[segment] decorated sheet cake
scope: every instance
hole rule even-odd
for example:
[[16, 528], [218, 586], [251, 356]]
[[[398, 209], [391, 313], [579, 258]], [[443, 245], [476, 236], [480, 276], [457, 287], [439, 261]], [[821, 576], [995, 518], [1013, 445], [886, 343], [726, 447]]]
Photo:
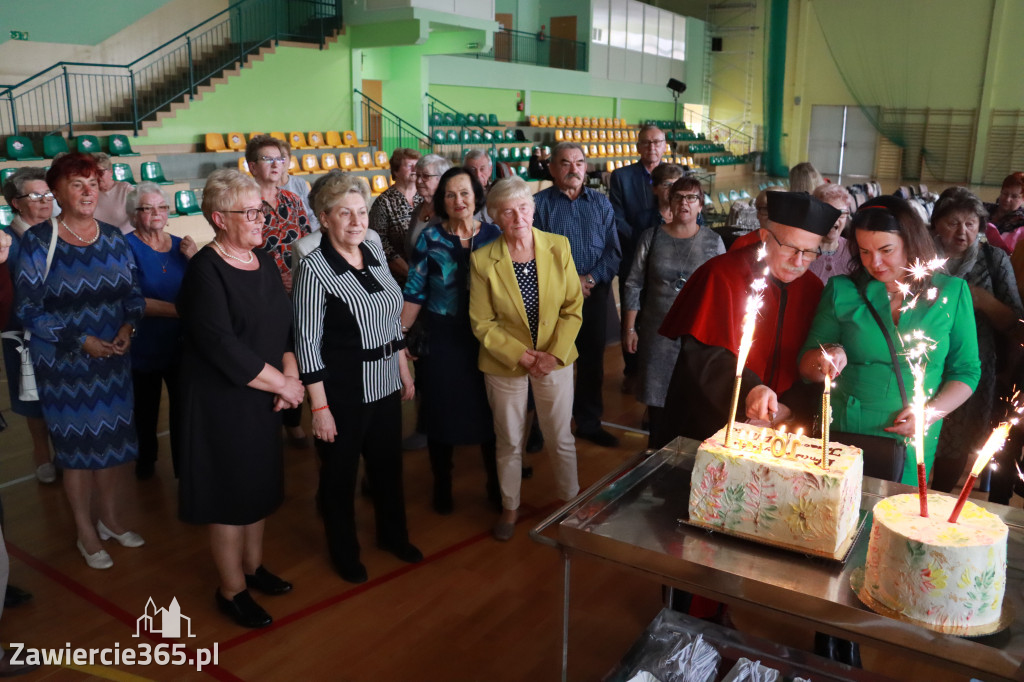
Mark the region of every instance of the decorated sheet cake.
[[723, 532], [818, 555], [840, 558], [859, 521], [863, 465], [862, 451], [858, 448], [829, 442], [828, 464], [823, 468], [820, 440], [778, 432], [773, 429], [736, 424], [729, 447], [725, 447], [725, 428], [703, 442], [698, 451], [692, 475], [689, 505], [690, 523]]
[[920, 516], [918, 495], [904, 494], [886, 498], [875, 506], [864, 576], [863, 589], [880, 604], [911, 619], [943, 628], [973, 628], [997, 622], [1001, 616], [1005, 584], [1008, 529], [1001, 519], [969, 501], [965, 503], [956, 524], [947, 521], [956, 501], [953, 497], [936, 494], [927, 495], [929, 517]]

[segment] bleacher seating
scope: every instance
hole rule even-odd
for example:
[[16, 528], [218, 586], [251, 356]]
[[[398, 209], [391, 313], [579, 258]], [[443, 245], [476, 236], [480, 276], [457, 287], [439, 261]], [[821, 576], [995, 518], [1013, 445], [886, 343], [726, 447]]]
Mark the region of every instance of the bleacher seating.
[[152, 182], [163, 185], [169, 185], [174, 183], [165, 177], [160, 162], [152, 161], [154, 162], [145, 162], [141, 164], [140, 174], [143, 182]]
[[138, 152], [134, 152], [127, 137], [122, 134], [111, 134], [108, 139], [108, 148], [111, 155], [125, 157], [136, 156], [140, 156]]
[[6, 140], [7, 157], [16, 161], [22, 161], [41, 160], [44, 158], [36, 153], [33, 145], [31, 139], [25, 136], [11, 135]]

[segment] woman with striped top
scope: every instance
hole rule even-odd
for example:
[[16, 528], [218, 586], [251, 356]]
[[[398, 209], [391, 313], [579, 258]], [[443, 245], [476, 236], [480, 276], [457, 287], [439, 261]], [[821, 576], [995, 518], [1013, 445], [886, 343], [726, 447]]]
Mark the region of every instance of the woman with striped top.
[[295, 282], [294, 303], [299, 369], [310, 394], [313, 432], [321, 462], [318, 503], [323, 519], [332, 563], [342, 579], [359, 584], [369, 578], [360, 556], [354, 516], [354, 498], [359, 457], [362, 452], [375, 507], [378, 547], [411, 564], [422, 560], [422, 554], [408, 539], [402, 478], [401, 439], [401, 401], [413, 398], [414, 388], [406, 357], [399, 318], [403, 302], [402, 293], [390, 273], [382, 248], [365, 240], [368, 223], [367, 188], [356, 178], [346, 174], [327, 179], [312, 203], [326, 236], [318, 248], [300, 262]]

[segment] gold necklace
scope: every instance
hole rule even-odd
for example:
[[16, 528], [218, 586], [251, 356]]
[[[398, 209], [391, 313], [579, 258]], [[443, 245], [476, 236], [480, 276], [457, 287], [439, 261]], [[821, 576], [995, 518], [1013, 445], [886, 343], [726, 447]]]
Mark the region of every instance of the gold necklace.
[[98, 223], [95, 219], [93, 220], [95, 228], [95, 234], [92, 238], [88, 240], [82, 237], [68, 226], [62, 217], [59, 222], [67, 231], [81, 242], [87, 245], [91, 245], [97, 241], [100, 234]]
[[212, 240], [212, 242], [219, 251], [226, 257], [247, 265], [252, 264], [254, 257], [254, 253], [251, 251], [248, 252], [248, 259], [245, 260], [230, 253], [221, 245], [217, 239]]

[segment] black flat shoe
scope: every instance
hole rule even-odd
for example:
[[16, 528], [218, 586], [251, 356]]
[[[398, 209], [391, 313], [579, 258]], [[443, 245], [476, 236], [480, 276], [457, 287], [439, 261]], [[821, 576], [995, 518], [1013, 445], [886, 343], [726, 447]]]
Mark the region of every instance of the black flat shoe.
[[353, 563], [343, 564], [335, 563], [335, 569], [340, 577], [347, 582], [355, 584], [365, 583], [368, 579], [367, 570], [361, 562], [357, 561]]
[[407, 541], [401, 544], [393, 545], [378, 544], [379, 548], [392, 554], [399, 559], [407, 563], [417, 563], [423, 560], [423, 555], [420, 550]]
[[268, 595], [279, 595], [284, 594], [292, 590], [293, 585], [268, 571], [261, 565], [256, 570], [254, 574], [250, 574], [245, 575], [246, 586]]
[[600, 427], [592, 431], [576, 431], [576, 437], [584, 439], [603, 447], [617, 447], [619, 443], [618, 439], [610, 433]]
[[254, 601], [247, 590], [238, 593], [230, 600], [224, 597], [218, 589], [215, 593], [215, 597], [219, 610], [236, 622], [239, 626], [250, 628], [260, 628], [268, 626], [272, 623], [272, 617]]
[[13, 585], [8, 584], [4, 598], [4, 607], [9, 608], [19, 606], [33, 599], [33, 595], [25, 590]]

